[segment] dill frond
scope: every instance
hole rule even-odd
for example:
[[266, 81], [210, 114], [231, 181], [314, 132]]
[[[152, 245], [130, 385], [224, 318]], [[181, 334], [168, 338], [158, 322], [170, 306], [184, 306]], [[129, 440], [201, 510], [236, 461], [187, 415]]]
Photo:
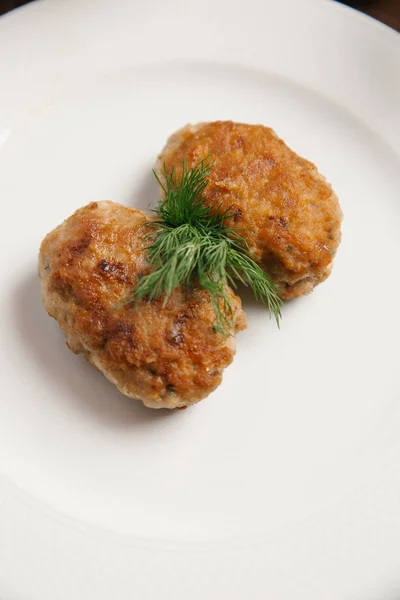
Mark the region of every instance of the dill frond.
[[187, 160], [184, 163], [179, 181], [174, 168], [168, 173], [165, 164], [160, 178], [154, 171], [156, 178], [164, 193], [155, 210], [157, 220], [148, 224], [148, 230], [145, 236], [147, 243], [147, 258], [154, 271], [139, 280], [128, 297], [122, 300], [122, 304], [131, 303], [136, 304], [143, 300], [152, 300], [163, 296], [164, 306], [174, 289], [181, 285], [188, 287], [199, 287], [208, 291], [215, 316], [214, 329], [225, 335], [229, 335], [232, 331], [233, 309], [230, 296], [227, 290], [228, 282], [234, 286], [236, 279], [254, 290], [256, 299], [263, 302], [275, 318], [278, 325], [281, 317], [281, 300], [273, 282], [254, 260], [245, 241], [238, 232], [226, 225], [226, 220], [236, 214], [232, 208], [221, 210], [220, 206], [211, 206], [206, 203], [203, 196], [213, 164], [206, 160], [201, 160], [189, 171]]

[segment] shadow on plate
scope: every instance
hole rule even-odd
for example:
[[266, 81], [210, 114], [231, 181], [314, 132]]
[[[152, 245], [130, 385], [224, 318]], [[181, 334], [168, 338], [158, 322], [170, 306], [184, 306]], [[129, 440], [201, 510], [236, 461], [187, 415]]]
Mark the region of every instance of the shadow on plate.
[[152, 165], [149, 165], [148, 169], [146, 169], [143, 179], [137, 185], [131, 186], [136, 190], [128, 202], [128, 206], [146, 211], [154, 210], [160, 197], [160, 190], [158, 184], [152, 171]]
[[49, 381], [54, 390], [54, 401], [66, 412], [79, 419], [88, 418], [94, 419], [108, 428], [116, 427], [131, 428], [159, 423], [169, 417], [177, 416], [185, 411], [154, 410], [145, 407], [142, 403], [123, 396], [104, 376], [89, 365], [82, 355], [76, 356], [67, 348], [64, 336], [55, 320], [48, 316], [41, 302], [39, 278], [34, 274], [30, 274], [15, 291], [14, 302], [16, 328], [32, 358], [41, 372], [42, 378]]
[[241, 298], [243, 310], [246, 312], [247, 310], [252, 309], [259, 311], [261, 313], [267, 310], [262, 303], [257, 301], [251, 288], [237, 281], [237, 286], [233, 291]]
[[[237, 288], [233, 291], [241, 298], [244, 311], [252, 309], [262, 313], [266, 311], [268, 314], [268, 308], [264, 306], [261, 301], [256, 300], [254, 293], [251, 288], [239, 282], [238, 281]], [[290, 299], [283, 302], [282, 308], [282, 312], [287, 311], [294, 301], [295, 304], [298, 299]]]

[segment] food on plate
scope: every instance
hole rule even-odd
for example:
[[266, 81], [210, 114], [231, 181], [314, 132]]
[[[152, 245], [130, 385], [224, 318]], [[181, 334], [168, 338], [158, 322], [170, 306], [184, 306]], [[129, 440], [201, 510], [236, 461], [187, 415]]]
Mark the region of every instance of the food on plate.
[[127, 300], [136, 302], [146, 298], [153, 298], [163, 295], [167, 298], [171, 291], [180, 284], [186, 287], [199, 286], [209, 292], [215, 315], [214, 327], [222, 333], [229, 334], [231, 326], [232, 312], [229, 296], [226, 292], [228, 282], [235, 286], [237, 280], [252, 288], [256, 299], [266, 304], [279, 325], [281, 301], [273, 282], [254, 260], [250, 254], [246, 242], [240, 233], [226, 224], [234, 214], [234, 209], [220, 210], [204, 202], [204, 191], [207, 187], [212, 165], [204, 158], [189, 169], [185, 160], [180, 171], [179, 182], [174, 168], [169, 172], [162, 169], [160, 175], [155, 174], [163, 193], [155, 211], [157, 217], [148, 227], [146, 236], [147, 244], [147, 260], [156, 268], [153, 272], [143, 277], [133, 289]]
[[80, 209], [47, 236], [41, 244], [39, 263], [43, 303], [49, 314], [58, 321], [73, 352], [81, 353], [127, 396], [142, 400], [145, 405], [154, 408], [180, 408], [196, 403], [220, 385], [224, 368], [232, 362], [235, 351], [235, 334], [246, 327], [246, 318], [239, 299], [231, 288], [239, 281], [252, 288], [257, 299], [263, 301], [279, 325], [282, 298], [292, 298], [309, 292], [329, 275], [334, 254], [340, 242], [341, 212], [337, 197], [313, 164], [297, 156], [267, 127], [222, 121], [185, 127], [171, 137], [159, 158], [155, 175], [163, 192], [153, 215], [108, 201], [94, 202]]
[[210, 301], [210, 292], [199, 285], [179, 285], [171, 288], [168, 295], [147, 297], [130, 302], [132, 290], [154, 270], [148, 258], [148, 231], [153, 236], [151, 223], [155, 223], [156, 217], [109, 201], [92, 203], [78, 210], [62, 224], [46, 236], [40, 248], [39, 267], [43, 303], [50, 316], [57, 320], [66, 337], [69, 348], [76, 353], [81, 353], [127, 396], [142, 400], [145, 405], [154, 408], [177, 408], [193, 404], [205, 397], [221, 383], [223, 369], [231, 363], [235, 352], [234, 334], [246, 327], [246, 318], [241, 306], [241, 301], [225, 282], [223, 293], [228, 302], [230, 312], [225, 324], [231, 331], [222, 333], [215, 326], [215, 307]]
[[307, 293], [327, 278], [331, 271], [333, 258], [340, 242], [342, 213], [337, 198], [330, 185], [313, 164], [297, 155], [269, 128], [259, 125], [250, 125], [225, 121], [187, 125], [171, 136], [159, 157], [157, 165], [158, 173], [164, 166], [168, 173], [174, 167], [179, 181], [185, 159], [189, 168], [208, 156], [214, 164], [204, 196], [205, 201], [221, 211], [230, 210], [233, 214], [225, 223], [241, 234], [259, 263], [276, 284], [281, 297], [285, 299], [297, 297]]

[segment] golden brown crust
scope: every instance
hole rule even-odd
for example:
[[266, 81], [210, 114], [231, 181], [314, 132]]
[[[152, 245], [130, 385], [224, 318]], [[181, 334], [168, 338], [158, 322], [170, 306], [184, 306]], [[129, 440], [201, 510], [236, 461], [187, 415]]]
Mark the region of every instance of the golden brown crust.
[[[105, 374], [125, 395], [140, 399], [148, 406], [174, 408], [193, 404], [207, 395], [221, 383], [223, 369], [231, 363], [235, 350], [234, 337], [225, 338], [213, 330], [214, 315], [207, 292], [199, 289], [188, 293], [179, 288], [171, 296], [166, 306], [162, 307], [162, 301], [142, 302], [135, 310], [128, 306], [115, 309], [116, 302], [127, 295], [140, 276], [150, 271], [145, 259], [144, 242], [137, 230], [152, 218], [148, 214], [110, 202], [91, 203], [79, 210], [45, 238], [40, 248], [39, 265], [43, 301], [48, 313], [58, 321], [66, 336], [68, 345], [72, 351], [85, 353], [87, 359]], [[239, 298], [230, 291], [234, 310], [233, 333], [245, 328], [246, 322]]]
[[342, 216], [338, 200], [331, 187], [313, 164], [297, 155], [270, 129], [261, 125], [249, 125], [224, 121], [219, 121], [186, 127], [172, 135], [158, 160], [158, 169], [165, 163], [168, 170], [175, 166], [179, 178], [183, 160], [187, 159], [190, 167], [203, 158], [210, 157], [215, 163], [205, 195], [208, 202], [225, 208], [234, 207], [238, 213], [229, 225], [237, 227], [262, 265], [280, 287], [282, 298], [296, 297], [308, 292], [329, 275], [333, 258], [341, 239], [340, 227]]

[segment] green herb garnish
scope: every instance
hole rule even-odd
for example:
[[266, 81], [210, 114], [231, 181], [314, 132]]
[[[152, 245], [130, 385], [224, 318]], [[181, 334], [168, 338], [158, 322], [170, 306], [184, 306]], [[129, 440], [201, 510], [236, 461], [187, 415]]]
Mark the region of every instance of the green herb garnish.
[[208, 182], [208, 177], [213, 165], [207, 160], [200, 160], [190, 171], [185, 160], [181, 176], [178, 181], [174, 167], [169, 174], [164, 166], [160, 179], [154, 170], [153, 172], [164, 193], [164, 197], [160, 200], [156, 209], [157, 220], [146, 225], [148, 230], [144, 237], [148, 241], [147, 252], [147, 261], [156, 269], [139, 280], [128, 297], [122, 300], [123, 305], [132, 302], [136, 304], [145, 299], [149, 301], [164, 296], [164, 306], [172, 291], [180, 285], [188, 288], [199, 287], [208, 291], [215, 315], [214, 329], [227, 336], [231, 333], [233, 318], [233, 307], [226, 287], [228, 283], [236, 288], [236, 279], [253, 289], [256, 299], [266, 304], [279, 325], [281, 301], [274, 284], [256, 262], [250, 253], [246, 242], [236, 230], [226, 225], [227, 218], [235, 216], [233, 208], [222, 210], [221, 206], [213, 207], [205, 203], [203, 194]]

